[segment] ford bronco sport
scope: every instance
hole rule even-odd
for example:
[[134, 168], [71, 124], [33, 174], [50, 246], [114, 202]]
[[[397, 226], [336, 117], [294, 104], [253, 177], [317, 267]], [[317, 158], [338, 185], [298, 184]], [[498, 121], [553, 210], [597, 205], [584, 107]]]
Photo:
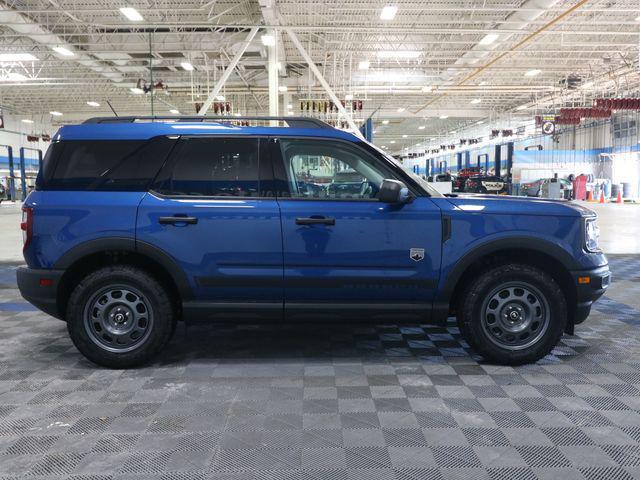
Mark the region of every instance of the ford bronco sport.
[[149, 118], [91, 118], [83, 124], [61, 127], [48, 150], [35, 188], [23, 206], [24, 254], [27, 265], [16, 273], [22, 296], [48, 314], [66, 321], [73, 344], [91, 361], [109, 367], [130, 367], [150, 359], [164, 349], [179, 320], [325, 322], [357, 319], [373, 322], [443, 322], [454, 314], [466, 341], [488, 360], [508, 365], [535, 361], [548, 354], [561, 337], [587, 318], [592, 304], [607, 288], [610, 276], [606, 258], [599, 248], [595, 213], [570, 202], [493, 196], [442, 196], [379, 149], [353, 135], [308, 118], [237, 119], [266, 125], [242, 126], [234, 120], [207, 117]]

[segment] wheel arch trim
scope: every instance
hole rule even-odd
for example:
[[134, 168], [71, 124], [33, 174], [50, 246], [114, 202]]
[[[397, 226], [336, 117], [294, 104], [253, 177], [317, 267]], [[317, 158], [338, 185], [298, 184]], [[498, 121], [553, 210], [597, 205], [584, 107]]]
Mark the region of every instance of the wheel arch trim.
[[147, 258], [156, 263], [166, 271], [172, 278], [181, 296], [183, 301], [192, 299], [193, 293], [187, 277], [183, 270], [176, 261], [168, 254], [159, 248], [148, 243], [137, 240], [127, 237], [108, 237], [87, 241], [75, 246], [63, 254], [55, 263], [53, 267], [55, 269], [64, 270], [68, 269], [82, 259], [95, 254], [113, 251], [122, 251], [135, 253]]
[[547, 240], [539, 237], [516, 236], [512, 237], [490, 240], [474, 247], [461, 256], [452, 267], [441, 285], [441, 288], [434, 301], [434, 318], [441, 321], [445, 320], [448, 313], [449, 303], [453, 297], [456, 286], [469, 267], [479, 260], [489, 255], [509, 250], [525, 250], [534, 251], [552, 258], [560, 263], [566, 271], [574, 270], [579, 267], [570, 253], [562, 247]]

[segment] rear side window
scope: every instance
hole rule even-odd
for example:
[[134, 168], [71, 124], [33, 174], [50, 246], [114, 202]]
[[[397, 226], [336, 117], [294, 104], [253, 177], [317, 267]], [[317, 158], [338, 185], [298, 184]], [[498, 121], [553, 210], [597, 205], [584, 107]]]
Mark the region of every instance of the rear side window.
[[47, 153], [45, 157], [49, 157], [45, 163], [38, 188], [47, 190], [87, 190], [110, 191], [142, 191], [146, 190], [165, 160], [175, 141], [164, 137], [159, 137], [148, 141], [126, 140], [92, 141], [62, 141], [50, 146], [52, 154]]
[[260, 195], [259, 168], [259, 138], [184, 138], [177, 149], [176, 157], [162, 172], [153, 188], [157, 192], [165, 195], [223, 197], [256, 197]]

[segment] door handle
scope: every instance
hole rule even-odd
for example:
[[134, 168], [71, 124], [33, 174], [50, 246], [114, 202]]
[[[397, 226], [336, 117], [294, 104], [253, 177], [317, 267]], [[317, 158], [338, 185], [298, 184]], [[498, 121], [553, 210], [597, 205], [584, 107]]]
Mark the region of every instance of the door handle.
[[313, 216], [309, 217], [303, 217], [305, 218], [300, 217], [296, 218], [296, 225], [314, 225], [318, 224], [331, 226], [335, 226], [335, 218], [326, 217], [322, 216]]
[[198, 220], [196, 217], [181, 216], [175, 215], [177, 216], [165, 217], [159, 217], [158, 221], [161, 225], [182, 223], [189, 224], [197, 224]]

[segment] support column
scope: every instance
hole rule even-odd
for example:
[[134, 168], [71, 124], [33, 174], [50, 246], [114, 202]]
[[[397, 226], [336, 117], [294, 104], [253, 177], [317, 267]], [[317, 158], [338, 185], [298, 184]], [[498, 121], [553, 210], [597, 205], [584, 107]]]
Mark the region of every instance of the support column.
[[238, 63], [240, 59], [259, 30], [259, 27], [253, 27], [241, 47], [214, 86], [199, 112], [198, 115], [204, 116], [214, 102], [216, 97], [219, 93]]
[[341, 116], [345, 119], [353, 133], [359, 137], [364, 139], [364, 138], [358, 127], [353, 120], [352, 116], [348, 113], [323, 76], [306, 51], [295, 33], [289, 27], [284, 29], [300, 53], [319, 82], [325, 90], [329, 97], [337, 107]]
[[269, 116], [278, 116], [279, 112], [279, 89], [278, 54], [277, 35], [274, 29], [268, 33], [272, 35], [275, 41], [274, 45], [268, 47], [268, 80], [269, 102]]

